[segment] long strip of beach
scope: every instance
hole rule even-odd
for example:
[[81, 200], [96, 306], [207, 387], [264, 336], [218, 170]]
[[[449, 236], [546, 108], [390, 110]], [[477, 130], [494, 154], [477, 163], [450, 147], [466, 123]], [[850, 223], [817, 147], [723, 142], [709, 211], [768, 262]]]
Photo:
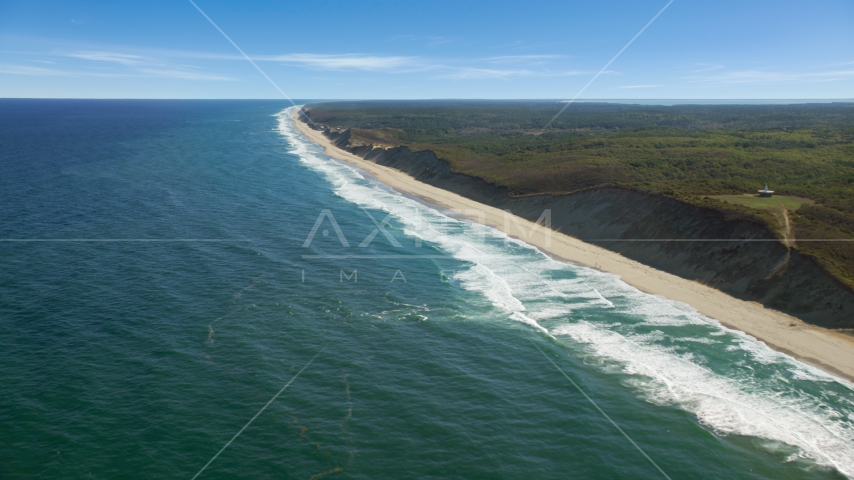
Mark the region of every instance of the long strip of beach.
[[548, 231], [525, 219], [514, 217], [515, 221], [505, 222], [506, 212], [421, 182], [400, 171], [373, 163], [334, 146], [323, 134], [300, 121], [295, 110], [292, 118], [299, 131], [313, 142], [322, 146], [328, 156], [354, 164], [372, 175], [379, 181], [395, 189], [412, 194], [477, 221], [494, 227], [511, 236], [519, 238], [556, 258], [596, 268], [619, 276], [625, 282], [642, 291], [689, 305], [705, 316], [715, 319], [727, 327], [742, 331], [764, 342], [771, 347], [837, 376], [854, 382], [854, 336], [849, 334], [811, 325], [784, 313], [763, 307], [761, 304], [737, 299], [711, 287], [664, 272], [629, 259], [619, 254], [554, 231]]

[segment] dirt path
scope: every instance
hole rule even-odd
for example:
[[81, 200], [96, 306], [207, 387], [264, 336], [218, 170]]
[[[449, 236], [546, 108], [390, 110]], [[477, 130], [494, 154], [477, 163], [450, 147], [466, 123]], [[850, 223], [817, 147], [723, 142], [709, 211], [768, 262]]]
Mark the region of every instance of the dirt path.
[[791, 222], [789, 216], [789, 211], [783, 207], [782, 214], [784, 222], [784, 237], [785, 235], [784, 244], [790, 247], [794, 244], [794, 238], [792, 233]]

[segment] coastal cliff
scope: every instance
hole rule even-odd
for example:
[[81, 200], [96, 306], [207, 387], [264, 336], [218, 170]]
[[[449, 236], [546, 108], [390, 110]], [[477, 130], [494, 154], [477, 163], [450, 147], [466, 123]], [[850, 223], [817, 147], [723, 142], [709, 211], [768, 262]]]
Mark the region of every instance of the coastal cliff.
[[626, 257], [666, 272], [713, 287], [737, 298], [756, 302], [825, 328], [854, 328], [854, 292], [825, 271], [810, 257], [776, 240], [776, 236], [766, 225], [748, 218], [733, 216], [716, 209], [689, 204], [671, 197], [615, 187], [596, 188], [566, 195], [543, 195], [515, 196], [506, 188], [477, 177], [453, 171], [449, 163], [427, 150], [414, 152], [407, 147], [379, 148], [369, 145], [351, 145], [349, 130], [337, 131], [313, 125], [338, 147], [369, 161], [401, 171], [424, 183], [455, 193], [490, 206], [506, 210], [531, 221], [537, 221], [545, 209], [551, 209], [551, 226], [555, 230], [621, 254]]

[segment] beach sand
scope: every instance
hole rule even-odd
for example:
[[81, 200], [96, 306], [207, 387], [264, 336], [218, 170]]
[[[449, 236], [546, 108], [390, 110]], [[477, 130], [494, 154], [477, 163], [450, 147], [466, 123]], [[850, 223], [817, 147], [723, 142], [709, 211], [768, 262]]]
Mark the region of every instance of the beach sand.
[[737, 299], [711, 287], [667, 273], [629, 259], [619, 254], [560, 233], [539, 228], [533, 231], [535, 223], [513, 216], [514, 221], [506, 221], [506, 212], [421, 182], [397, 170], [370, 162], [334, 146], [327, 138], [298, 119], [294, 110], [293, 120], [300, 132], [313, 142], [322, 146], [327, 155], [353, 164], [372, 175], [379, 181], [397, 190], [409, 193], [468, 217], [475, 221], [491, 226], [538, 248], [555, 258], [591, 267], [617, 275], [625, 282], [644, 292], [657, 295], [689, 305], [702, 314], [718, 321], [726, 327], [742, 331], [764, 342], [770, 347], [839, 377], [854, 381], [854, 335], [814, 326], [784, 313], [763, 307], [761, 304]]

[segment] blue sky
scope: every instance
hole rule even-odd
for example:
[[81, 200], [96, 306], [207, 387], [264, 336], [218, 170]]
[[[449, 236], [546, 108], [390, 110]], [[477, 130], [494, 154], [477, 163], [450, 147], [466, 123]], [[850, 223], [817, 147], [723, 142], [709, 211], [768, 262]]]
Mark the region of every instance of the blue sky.
[[[196, 2], [291, 98], [572, 98], [668, 1], [589, 0], [584, 2], [327, 0], [237, 2], [217, 0], [200, 0]], [[0, 3], [0, 97], [155, 98], [278, 98], [282, 97], [187, 0], [131, 2], [5, 0]], [[677, 0], [585, 91], [581, 98], [766, 99], [854, 98], [854, 3], [850, 0], [808, 1], [725, 0], [707, 1]]]

